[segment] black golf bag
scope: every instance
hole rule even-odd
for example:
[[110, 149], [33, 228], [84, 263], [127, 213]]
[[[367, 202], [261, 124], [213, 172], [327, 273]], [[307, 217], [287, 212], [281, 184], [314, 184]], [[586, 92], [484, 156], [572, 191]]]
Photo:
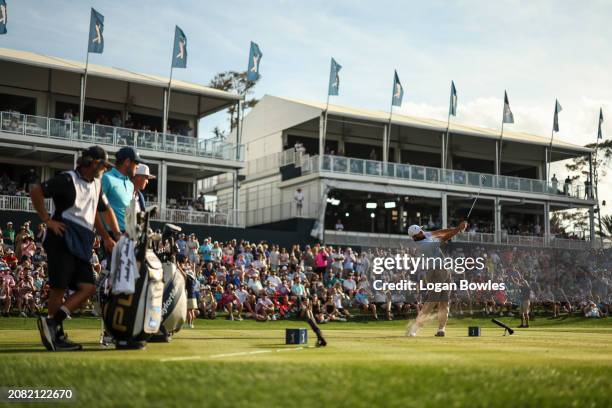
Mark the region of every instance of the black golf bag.
[[162, 319], [163, 273], [162, 265], [158, 257], [150, 247], [148, 233], [148, 223], [149, 213], [138, 213], [136, 217], [139, 237], [135, 250], [135, 256], [139, 275], [135, 283], [135, 292], [129, 295], [108, 293], [101, 299], [102, 313], [105, 327], [108, 333], [112, 335], [118, 348], [135, 348], [135, 346], [142, 346], [151, 336], [159, 331]]

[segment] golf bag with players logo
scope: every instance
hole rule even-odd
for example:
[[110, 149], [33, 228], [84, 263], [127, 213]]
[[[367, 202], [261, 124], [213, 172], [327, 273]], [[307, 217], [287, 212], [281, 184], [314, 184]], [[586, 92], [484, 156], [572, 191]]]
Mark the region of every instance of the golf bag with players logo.
[[[162, 319], [163, 275], [162, 263], [151, 248], [148, 233], [148, 225], [149, 217], [153, 210], [140, 213], [135, 210], [134, 199], [126, 212], [126, 232], [131, 241], [126, 236], [116, 245], [122, 249], [120, 254], [117, 247], [113, 254], [113, 262], [121, 262], [121, 267], [116, 268], [108, 277], [109, 283], [107, 293], [100, 296], [101, 308], [105, 329], [114, 339], [117, 348], [143, 348], [149, 338], [159, 331]], [[130, 281], [129, 289], [122, 293], [117, 293], [119, 284]], [[134, 273], [131, 280], [119, 275], [128, 275]], [[135, 264], [130, 261], [135, 259]]]
[[164, 278], [164, 285], [162, 309], [162, 321], [159, 332], [150, 339], [150, 341], [157, 342], [167, 342], [171, 341], [172, 335], [180, 330], [186, 320], [187, 310], [187, 296], [185, 288], [185, 278], [181, 270], [177, 267], [175, 259], [176, 259], [177, 250], [175, 242], [177, 234], [181, 231], [181, 228], [172, 224], [165, 224], [162, 236], [154, 239], [160, 239], [164, 246], [164, 251], [160, 252], [158, 255], [162, 265]]

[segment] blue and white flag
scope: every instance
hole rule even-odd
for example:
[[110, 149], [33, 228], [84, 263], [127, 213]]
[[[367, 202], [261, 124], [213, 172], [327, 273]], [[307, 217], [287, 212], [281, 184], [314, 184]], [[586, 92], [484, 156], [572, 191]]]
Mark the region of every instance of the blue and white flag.
[[185, 35], [183, 31], [176, 25], [175, 30], [174, 44], [172, 62], [172, 68], [186, 68], [187, 62], [187, 40]]
[[404, 92], [403, 88], [401, 84], [396, 70], [394, 73], [393, 91], [392, 96], [392, 106], [401, 106]]
[[6, 1], [4, 0], [0, 0], [0, 34], [6, 34], [7, 32], [8, 13], [7, 8]]
[[342, 66], [336, 62], [334, 58], [331, 58], [331, 63], [329, 80], [328, 91], [328, 95], [335, 96], [339, 95], [339, 84], [340, 80], [339, 75], [339, 71], [341, 70]]
[[553, 125], [553, 129], [555, 132], [559, 132], [558, 114], [562, 111], [562, 108], [557, 99], [555, 105], [554, 120]]
[[603, 138], [602, 130], [602, 126], [603, 122], [604, 121], [602, 108], [600, 106], [600, 111], [598, 129], [598, 134], [597, 138], [598, 140]]
[[503, 119], [503, 123], [514, 123], [513, 113], [512, 112], [509, 105], [509, 102], [506, 90], [505, 93], [504, 98]]
[[257, 43], [251, 42], [250, 46], [249, 61], [248, 63], [247, 78], [250, 81], [257, 81], [260, 77], [259, 69], [260, 65], [261, 59], [263, 55]]
[[455, 86], [454, 81], [451, 81], [450, 106], [449, 104], [449, 115], [456, 116], [458, 99], [457, 98], [457, 91]]
[[104, 39], [103, 35], [104, 25], [104, 16], [96, 11], [95, 9], [91, 8], [90, 28], [89, 32], [88, 53], [96, 53], [100, 54], [103, 53], [104, 45]]

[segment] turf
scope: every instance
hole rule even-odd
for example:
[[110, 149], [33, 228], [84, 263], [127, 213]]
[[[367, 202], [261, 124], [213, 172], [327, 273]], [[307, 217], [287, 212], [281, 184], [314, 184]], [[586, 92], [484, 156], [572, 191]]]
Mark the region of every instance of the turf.
[[[79, 406], [156, 406], [273, 407], [278, 406], [357, 407], [366, 406], [407, 407], [578, 406], [610, 406], [610, 375], [612, 371], [612, 320], [563, 319], [537, 319], [529, 329], [518, 329], [513, 336], [502, 336], [503, 331], [485, 319], [452, 319], [445, 338], [433, 338], [435, 326], [429, 325], [415, 338], [404, 337], [406, 321], [335, 323], [322, 326], [330, 342], [327, 348], [284, 346], [284, 329], [288, 327], [307, 327], [304, 323], [283, 321], [260, 323], [249, 321], [238, 322], [198, 320], [196, 328], [181, 331], [171, 344], [149, 344], [145, 351], [121, 351], [101, 349], [97, 344], [100, 322], [92, 318], [78, 318], [67, 322], [66, 328], [73, 339], [84, 343], [86, 351], [71, 353], [50, 353], [42, 350], [34, 319], [0, 318], [0, 386], [73, 388]], [[479, 338], [466, 337], [468, 325], [481, 325], [483, 332]], [[515, 326], [516, 320], [505, 320]]]

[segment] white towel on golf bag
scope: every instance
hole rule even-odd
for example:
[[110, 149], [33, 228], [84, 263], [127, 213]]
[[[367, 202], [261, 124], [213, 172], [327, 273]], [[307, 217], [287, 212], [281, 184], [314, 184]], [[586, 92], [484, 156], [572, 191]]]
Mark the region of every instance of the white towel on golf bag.
[[135, 256], [135, 251], [136, 241], [132, 240], [124, 236], [117, 242], [113, 251], [111, 266], [110, 279], [112, 283], [110, 291], [114, 294], [133, 294], [135, 291], [135, 282], [139, 277], [138, 268]]

